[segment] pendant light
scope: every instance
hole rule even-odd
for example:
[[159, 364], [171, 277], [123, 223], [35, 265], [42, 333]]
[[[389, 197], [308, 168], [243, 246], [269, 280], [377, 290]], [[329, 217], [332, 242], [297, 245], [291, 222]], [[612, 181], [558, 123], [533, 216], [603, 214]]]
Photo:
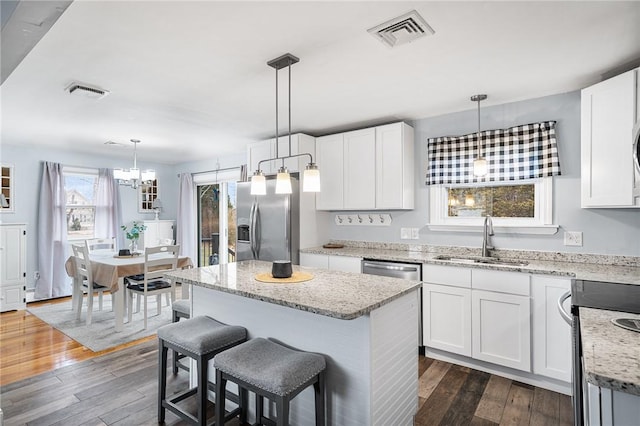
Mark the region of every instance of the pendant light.
[[[317, 165], [313, 161], [313, 156], [309, 153], [303, 153], [291, 156], [291, 66], [299, 61], [300, 59], [288, 53], [266, 63], [276, 70], [276, 132], [275, 136], [276, 150], [276, 156], [273, 158], [262, 160], [258, 163], [258, 168], [251, 178], [251, 189], [250, 191], [252, 195], [266, 195], [266, 179], [260, 167], [261, 164], [266, 161], [281, 160], [282, 164], [277, 173], [275, 194], [288, 194], [292, 193], [292, 188], [290, 174], [284, 163], [285, 159], [303, 156], [309, 156], [310, 161], [307, 165], [303, 173], [303, 192], [320, 192], [320, 177]], [[289, 108], [288, 113], [288, 141], [289, 155], [281, 157], [279, 156], [278, 95], [278, 71], [284, 67], [288, 67], [288, 104]]]
[[476, 158], [473, 163], [473, 172], [474, 176], [481, 177], [486, 175], [488, 170], [487, 162], [485, 158], [481, 154], [481, 138], [480, 115], [480, 101], [487, 99], [487, 94], [479, 94], [471, 97], [471, 101], [477, 102], [478, 110], [478, 119], [477, 154]]
[[121, 185], [129, 186], [134, 189], [138, 188], [139, 186], [148, 184], [156, 179], [155, 170], [146, 170], [141, 172], [137, 165], [137, 152], [136, 148], [140, 141], [136, 139], [131, 139], [131, 141], [134, 145], [134, 150], [133, 167], [127, 170], [120, 168], [113, 169], [114, 177], [119, 183]]

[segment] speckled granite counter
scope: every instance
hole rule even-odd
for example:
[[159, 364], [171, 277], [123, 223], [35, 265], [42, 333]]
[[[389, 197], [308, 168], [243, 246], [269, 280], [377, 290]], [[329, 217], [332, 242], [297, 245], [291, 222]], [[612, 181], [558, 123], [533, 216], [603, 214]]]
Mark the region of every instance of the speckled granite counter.
[[[596, 281], [615, 282], [640, 285], [640, 269], [639, 258], [625, 256], [571, 255], [562, 253], [507, 250], [495, 250], [492, 255], [501, 258], [512, 260], [525, 260], [529, 263], [525, 266], [459, 263], [457, 265], [474, 268], [501, 270], [568, 277]], [[353, 245], [347, 245], [354, 242], [340, 242], [345, 243], [345, 247], [340, 249], [326, 249], [321, 247], [304, 249], [300, 253], [320, 254], [417, 263], [427, 263], [447, 265], [456, 265], [454, 261], [445, 261], [436, 259], [438, 255], [479, 256], [479, 249], [448, 247], [414, 246], [399, 244], [371, 243], [357, 242]]]
[[595, 385], [640, 396], [640, 333], [623, 329], [611, 323], [612, 318], [633, 318], [640, 319], [640, 315], [580, 307], [580, 320], [585, 376], [588, 382]]
[[300, 270], [312, 273], [315, 278], [307, 282], [289, 284], [279, 283], [272, 284], [259, 282], [254, 279], [256, 274], [271, 271], [271, 263], [260, 261], [244, 261], [223, 265], [180, 270], [166, 275], [181, 282], [289, 307], [335, 318], [349, 320], [366, 314], [377, 308], [390, 302], [395, 299], [420, 287], [421, 282], [395, 279], [369, 275], [355, 274], [294, 266], [294, 271]]

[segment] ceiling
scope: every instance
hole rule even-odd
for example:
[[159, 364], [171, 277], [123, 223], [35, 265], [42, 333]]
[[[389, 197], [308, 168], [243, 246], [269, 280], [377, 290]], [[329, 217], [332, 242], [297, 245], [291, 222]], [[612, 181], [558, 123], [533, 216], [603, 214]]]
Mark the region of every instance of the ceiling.
[[[65, 9], [57, 9], [61, 15], [1, 85], [2, 143], [54, 147], [110, 156], [131, 156], [131, 138], [142, 140], [137, 150], [141, 159], [171, 164], [244, 152], [247, 143], [275, 135], [275, 70], [265, 63], [289, 51], [301, 60], [291, 68], [292, 131], [319, 135], [399, 120], [410, 120], [475, 108], [469, 97], [480, 92], [488, 94], [486, 106], [576, 90], [601, 80], [601, 76], [640, 59], [640, 2], [531, 2], [523, 1], [501, 2], [349, 2], [94, 1], [75, 0]], [[434, 35], [391, 48], [372, 37], [366, 30], [415, 8], [435, 31]], [[68, 94], [64, 89], [74, 80], [110, 90], [110, 95], [98, 100]], [[280, 134], [287, 130], [287, 69], [280, 71]], [[121, 143], [121, 147], [105, 145], [106, 140]]]

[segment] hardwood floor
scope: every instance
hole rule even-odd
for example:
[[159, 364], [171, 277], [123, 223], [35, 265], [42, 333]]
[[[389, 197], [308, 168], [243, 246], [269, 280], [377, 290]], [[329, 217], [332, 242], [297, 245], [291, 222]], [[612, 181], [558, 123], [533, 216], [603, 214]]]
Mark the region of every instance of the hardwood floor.
[[[157, 344], [154, 336], [114, 349], [98, 353], [90, 351], [25, 311], [1, 314], [0, 369], [1, 378], [0, 399], [5, 425], [49, 425], [53, 424], [74, 425], [86, 424], [99, 425], [134, 425], [157, 424]], [[570, 397], [486, 373], [421, 356], [419, 360], [419, 409], [414, 422], [418, 425], [572, 425], [572, 413]], [[177, 377], [170, 376], [168, 393], [187, 385], [187, 374], [181, 371]], [[166, 425], [180, 425], [185, 424], [168, 411]], [[238, 421], [229, 423], [237, 426]]]

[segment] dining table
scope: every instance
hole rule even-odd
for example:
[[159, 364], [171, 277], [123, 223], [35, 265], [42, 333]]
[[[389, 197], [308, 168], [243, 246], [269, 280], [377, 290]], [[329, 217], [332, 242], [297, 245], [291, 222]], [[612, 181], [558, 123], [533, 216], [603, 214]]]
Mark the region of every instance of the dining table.
[[[145, 257], [143, 253], [136, 253], [132, 255], [121, 256], [116, 252], [109, 250], [97, 250], [89, 254], [94, 283], [108, 288], [111, 294], [115, 321], [115, 331], [120, 332], [124, 327], [125, 305], [125, 297], [126, 289], [124, 281], [125, 277], [144, 273]], [[65, 268], [68, 275], [74, 278], [72, 297], [72, 307], [77, 306], [77, 297], [83, 297], [82, 286], [82, 281], [76, 277], [75, 259], [72, 255], [65, 263]], [[180, 256], [178, 260], [177, 268], [181, 269], [193, 266], [191, 259], [186, 256]], [[188, 286], [182, 286], [182, 298], [188, 297]]]

